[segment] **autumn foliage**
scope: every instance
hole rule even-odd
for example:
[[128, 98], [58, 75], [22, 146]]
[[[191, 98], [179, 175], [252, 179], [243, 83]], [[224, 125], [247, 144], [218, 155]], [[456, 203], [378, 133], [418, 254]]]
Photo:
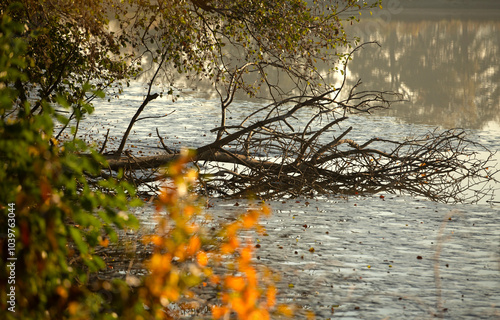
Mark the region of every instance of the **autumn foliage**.
[[[154, 244], [154, 252], [147, 263], [150, 273], [145, 279], [141, 294], [146, 304], [157, 305], [159, 310], [175, 303], [182, 308], [192, 309], [197, 293], [209, 287], [215, 288], [219, 298], [216, 304], [210, 305], [212, 318], [217, 319], [270, 319], [272, 313], [292, 316], [292, 308], [276, 304], [277, 290], [270, 270], [259, 268], [252, 259], [254, 246], [250, 240], [241, 240], [240, 232], [254, 230], [261, 233], [265, 231], [259, 223], [261, 216], [270, 214], [269, 206], [263, 205], [250, 209], [233, 222], [226, 224], [220, 224], [203, 211], [198, 197], [190, 190], [196, 186], [197, 170], [184, 168], [193, 154], [186, 152], [167, 169], [169, 179], [157, 201], [157, 211], [162, 214], [158, 221], [158, 228], [154, 234], [145, 238], [145, 242]], [[176, 316], [172, 313], [156, 312], [157, 318], [167, 319]]]

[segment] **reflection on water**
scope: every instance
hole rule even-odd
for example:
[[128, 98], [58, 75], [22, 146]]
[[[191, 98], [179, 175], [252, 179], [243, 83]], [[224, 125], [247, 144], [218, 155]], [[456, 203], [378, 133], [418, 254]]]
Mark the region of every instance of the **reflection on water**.
[[414, 123], [422, 123], [442, 126], [446, 128], [458, 127], [474, 129], [499, 128], [500, 120], [500, 18], [471, 19], [463, 18], [437, 18], [435, 14], [430, 18], [401, 15], [395, 15], [392, 21], [371, 19], [364, 22], [354, 28], [353, 33], [362, 35], [362, 41], [378, 41], [382, 47], [374, 45], [368, 46], [358, 52], [354, 60], [349, 66], [350, 80], [354, 81], [361, 78], [366, 88], [404, 92], [410, 100], [384, 113]]
[[[353, 36], [360, 36], [362, 42], [377, 41], [381, 47], [374, 44], [366, 46], [355, 54], [354, 60], [350, 62], [348, 75], [351, 85], [361, 78], [365, 90], [389, 90], [404, 93], [409, 101], [396, 105], [392, 109], [377, 114], [393, 116], [409, 123], [425, 124], [447, 128], [484, 129], [500, 132], [500, 1], [479, 0], [473, 3], [481, 3], [475, 7], [464, 1], [434, 1], [388, 0], [383, 10], [374, 13], [374, 18], [362, 17], [360, 23], [348, 28], [348, 33]], [[218, 98], [210, 83], [182, 80], [176, 80], [176, 86], [191, 88], [203, 93], [206, 98]], [[285, 88], [293, 88], [294, 82], [290, 79], [271, 72], [269, 75]], [[320, 70], [330, 82], [340, 84], [340, 74], [330, 73], [320, 65]], [[237, 100], [243, 102], [249, 98], [245, 95], [237, 95]], [[265, 92], [261, 92], [262, 96], [267, 97]], [[256, 80], [249, 77], [248, 82]]]

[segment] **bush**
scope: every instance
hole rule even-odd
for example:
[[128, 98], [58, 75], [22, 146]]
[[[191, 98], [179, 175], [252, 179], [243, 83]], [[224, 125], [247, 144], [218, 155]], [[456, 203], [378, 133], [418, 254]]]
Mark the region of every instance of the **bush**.
[[[19, 35], [23, 30], [23, 26], [13, 20], [7, 13], [3, 12], [0, 25], [0, 182], [0, 224], [2, 228], [0, 274], [1, 309], [7, 318], [35, 319], [92, 318], [101, 308], [101, 298], [90, 293], [86, 286], [89, 272], [95, 272], [104, 266], [102, 259], [94, 254], [95, 247], [109, 240], [118, 240], [113, 227], [138, 227], [137, 219], [125, 212], [130, 201], [134, 196], [134, 189], [127, 185], [110, 180], [102, 181], [92, 184], [89, 177], [100, 175], [100, 164], [103, 160], [95, 151], [87, 147], [82, 141], [74, 140], [59, 144], [53, 139], [54, 119], [66, 120], [56, 113], [53, 106], [45, 101], [41, 101], [43, 112], [31, 115], [29, 102], [19, 103], [19, 92], [14, 89], [16, 81], [27, 80], [22, 70], [30, 63], [25, 56], [26, 47]], [[6, 294], [15, 292], [15, 303], [7, 304]], [[9, 306], [16, 312], [6, 311]]]

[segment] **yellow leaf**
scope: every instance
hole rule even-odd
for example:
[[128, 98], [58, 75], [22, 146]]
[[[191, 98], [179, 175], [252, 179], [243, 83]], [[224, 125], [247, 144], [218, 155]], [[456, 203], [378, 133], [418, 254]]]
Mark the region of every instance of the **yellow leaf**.
[[71, 315], [76, 315], [78, 311], [79, 307], [79, 303], [77, 302], [71, 302], [71, 304], [70, 302], [68, 306], [68, 310], [70, 314]]
[[[180, 296], [180, 288], [176, 287], [178, 286], [172, 286], [174, 287], [170, 287], [163, 291], [161, 296], [160, 299], [163, 300], [162, 305], [167, 306], [168, 304], [168, 302], [173, 302], [178, 300]], [[176, 273], [171, 273], [174, 274]]]
[[310, 320], [315, 319], [315, 315], [314, 312], [313, 312], [309, 310], [306, 311], [306, 316], [308, 320]]
[[263, 214], [267, 216], [269, 216], [271, 214], [271, 210], [269, 206], [267, 205], [263, 205], [262, 208]]
[[292, 308], [286, 305], [279, 305], [277, 309], [278, 313], [286, 317], [291, 317], [293, 316], [293, 312]]
[[149, 262], [149, 267], [152, 272], [167, 272], [170, 270], [171, 264], [171, 255], [168, 254], [164, 255], [157, 253], [151, 257], [151, 258]]

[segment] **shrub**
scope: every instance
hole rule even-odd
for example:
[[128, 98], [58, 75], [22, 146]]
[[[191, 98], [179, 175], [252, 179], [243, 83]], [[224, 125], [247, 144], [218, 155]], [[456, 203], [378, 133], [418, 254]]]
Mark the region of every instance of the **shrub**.
[[[118, 240], [113, 227], [137, 227], [138, 223], [134, 216], [125, 213], [135, 192], [129, 185], [109, 179], [91, 183], [100, 173], [100, 163], [104, 161], [97, 153], [78, 140], [59, 143], [52, 137], [55, 119], [65, 122], [63, 117], [56, 114], [54, 107], [45, 101], [40, 101], [43, 112], [31, 115], [29, 102], [20, 102], [15, 86], [16, 81], [27, 80], [23, 70], [30, 63], [25, 56], [26, 47], [19, 35], [23, 31], [23, 26], [13, 20], [6, 12], [2, 12], [0, 26], [0, 144], [0, 224], [2, 228], [1, 248], [0, 275], [1, 311], [7, 318], [36, 319], [92, 318], [102, 306], [102, 299], [87, 289], [88, 274], [104, 267], [103, 259], [94, 254], [95, 246], [106, 244], [108, 240]], [[16, 305], [6, 305], [8, 293], [14, 293]], [[7, 311], [7, 307], [14, 307], [15, 312]]]

